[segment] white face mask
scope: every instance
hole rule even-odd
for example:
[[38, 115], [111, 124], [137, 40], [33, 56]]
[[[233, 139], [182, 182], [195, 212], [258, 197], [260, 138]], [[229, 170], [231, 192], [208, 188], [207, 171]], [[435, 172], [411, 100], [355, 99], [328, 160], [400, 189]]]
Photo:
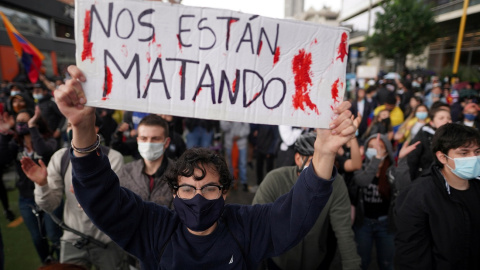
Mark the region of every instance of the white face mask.
[[142, 142], [138, 142], [138, 150], [141, 156], [145, 159], [152, 161], [159, 159], [164, 153], [164, 144], [166, 143], [154, 143]]
[[367, 151], [365, 153], [366, 157], [370, 160], [377, 155], [377, 150], [374, 148], [367, 148]]

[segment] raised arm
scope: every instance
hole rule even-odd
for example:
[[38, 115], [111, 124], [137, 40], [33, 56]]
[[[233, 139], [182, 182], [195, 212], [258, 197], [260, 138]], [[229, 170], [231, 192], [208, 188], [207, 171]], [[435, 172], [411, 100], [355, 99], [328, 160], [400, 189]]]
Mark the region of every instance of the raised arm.
[[[153, 258], [159, 260], [160, 250], [176, 224], [167, 220], [173, 216], [167, 208], [151, 203], [143, 202], [141, 198], [130, 191], [120, 187], [118, 178], [113, 170], [108, 158], [99, 149], [89, 153], [82, 153], [75, 149], [71, 155], [73, 183], [76, 198], [87, 215], [97, 227], [104, 232], [121, 247], [140, 259]], [[71, 66], [67, 69], [73, 78], [68, 81], [57, 90], [55, 97], [60, 110], [72, 125], [73, 135], [72, 143], [75, 148], [88, 148], [95, 144], [97, 138], [94, 127], [95, 117], [95, 108], [85, 106], [86, 98], [81, 83], [86, 80], [82, 72], [75, 66]]]

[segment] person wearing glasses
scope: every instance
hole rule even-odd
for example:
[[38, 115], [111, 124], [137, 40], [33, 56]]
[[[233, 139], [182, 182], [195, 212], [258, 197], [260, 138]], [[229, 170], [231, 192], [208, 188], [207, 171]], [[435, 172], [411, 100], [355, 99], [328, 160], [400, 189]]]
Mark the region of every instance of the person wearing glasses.
[[86, 99], [81, 83], [87, 80], [78, 67], [70, 66], [68, 70], [72, 77], [54, 94], [60, 110], [73, 125], [73, 136], [71, 158], [73, 169], [73, 183], [77, 199], [87, 214], [97, 226], [128, 252], [140, 259], [143, 269], [255, 269], [266, 258], [279, 255], [297, 244], [313, 226], [332, 193], [332, 182], [337, 173], [334, 164], [335, 155], [340, 147], [354, 136], [356, 129], [349, 110], [350, 102], [341, 103], [335, 110], [336, 117], [330, 124], [330, 129], [318, 129], [313, 158], [310, 166], [301, 173], [298, 180], [290, 192], [270, 204], [258, 205], [225, 205], [225, 198], [232, 182], [228, 167], [223, 157], [208, 149], [196, 148], [187, 150], [166, 172], [166, 179], [173, 191], [175, 211], [151, 202], [146, 202], [134, 193], [121, 187], [115, 173], [111, 170], [108, 160], [98, 147], [98, 139], [93, 128], [95, 108], [84, 106]]

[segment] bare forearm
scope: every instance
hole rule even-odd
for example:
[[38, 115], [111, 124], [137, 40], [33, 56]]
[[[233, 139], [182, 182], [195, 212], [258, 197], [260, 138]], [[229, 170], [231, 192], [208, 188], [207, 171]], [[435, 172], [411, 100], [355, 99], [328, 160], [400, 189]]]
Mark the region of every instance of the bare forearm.
[[335, 153], [320, 153], [316, 151], [313, 156], [312, 163], [315, 172], [318, 177], [329, 180], [330, 178], [331, 180], [332, 173], [332, 169], [334, 165], [335, 155]]

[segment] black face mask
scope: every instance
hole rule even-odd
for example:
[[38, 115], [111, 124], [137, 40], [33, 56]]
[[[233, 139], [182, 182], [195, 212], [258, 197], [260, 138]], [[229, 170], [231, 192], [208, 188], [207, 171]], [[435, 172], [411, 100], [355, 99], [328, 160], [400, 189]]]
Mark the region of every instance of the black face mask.
[[176, 213], [177, 213], [182, 223], [186, 225], [186, 227], [194, 231], [204, 231], [211, 227], [220, 217], [223, 211], [225, 203], [223, 196], [215, 200], [209, 200], [205, 198], [202, 195], [198, 194], [193, 198], [188, 200], [184, 200], [176, 196], [173, 201]]
[[17, 134], [22, 136], [30, 133], [29, 130], [28, 123], [26, 122], [17, 122], [16, 125], [16, 130]]
[[386, 118], [386, 119], [381, 120], [381, 123], [386, 127], [388, 127], [390, 124], [390, 118]]

